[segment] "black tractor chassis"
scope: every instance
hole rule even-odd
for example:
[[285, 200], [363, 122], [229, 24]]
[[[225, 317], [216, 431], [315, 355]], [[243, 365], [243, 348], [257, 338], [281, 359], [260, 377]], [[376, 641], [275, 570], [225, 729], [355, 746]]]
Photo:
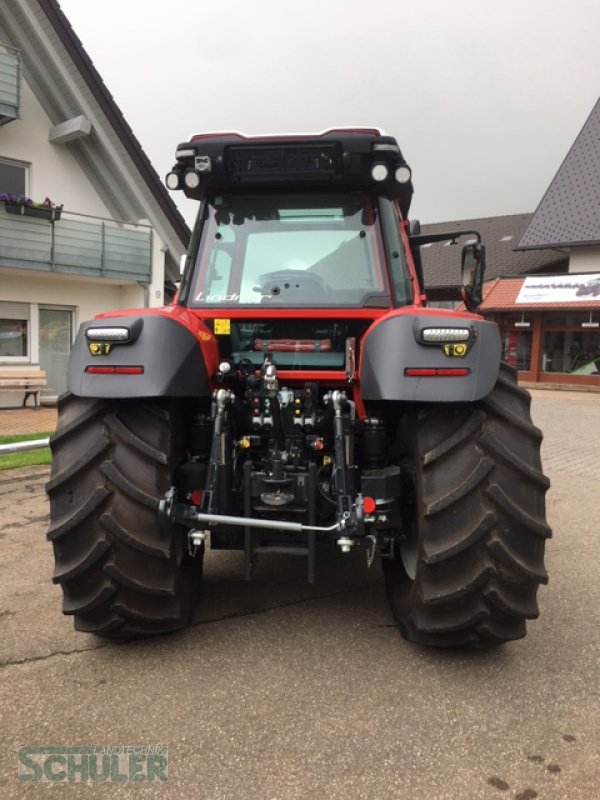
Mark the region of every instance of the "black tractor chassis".
[[[352, 405], [342, 391], [330, 391], [323, 399], [325, 410], [320, 427], [328, 423], [331, 435], [302, 434], [299, 442], [289, 438], [290, 428], [286, 423], [286, 408], [281, 408], [277, 388], [269, 389], [268, 374], [263, 379], [273, 425], [267, 436], [266, 453], [262, 437], [256, 434], [235, 440], [233, 428], [237, 401], [234, 393], [223, 388], [215, 392], [212, 417], [213, 427], [208, 462], [197, 466], [196, 479], [204, 477], [204, 491], [195, 494], [191, 484], [171, 488], [158, 508], [162, 525], [180, 525], [187, 529], [190, 547], [202, 545], [210, 532], [212, 549], [244, 549], [246, 579], [250, 580], [257, 554], [278, 552], [306, 556], [308, 582], [316, 581], [316, 541], [336, 541], [344, 552], [357, 545], [382, 553], [390, 546], [383, 532], [390, 517], [390, 506], [397, 497], [400, 485], [400, 467], [363, 470], [360, 491], [357, 466], [353, 462], [355, 424]], [[306, 442], [315, 449], [328, 446], [330, 454], [320, 459], [302, 457]], [[240, 469], [235, 459], [242, 448], [252, 453], [253, 445], [260, 452], [257, 458], [247, 455]], [[324, 463], [330, 467], [327, 493], [319, 480]], [[196, 503], [188, 502], [195, 496]]]

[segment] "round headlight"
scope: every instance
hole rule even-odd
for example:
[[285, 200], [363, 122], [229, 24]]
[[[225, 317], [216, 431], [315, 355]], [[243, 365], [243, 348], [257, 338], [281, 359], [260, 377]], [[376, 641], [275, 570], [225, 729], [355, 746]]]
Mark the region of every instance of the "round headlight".
[[388, 168], [384, 163], [379, 163], [373, 165], [371, 172], [372, 179], [377, 182], [381, 182], [385, 180], [388, 176], [389, 172]]
[[411, 178], [411, 171], [409, 167], [404, 164], [396, 169], [395, 174], [395, 178], [398, 183], [403, 184], [408, 183]]
[[197, 188], [200, 184], [200, 177], [198, 173], [194, 171], [189, 171], [185, 173], [184, 180], [185, 184], [188, 188], [193, 189]]
[[167, 188], [171, 190], [175, 190], [179, 188], [179, 175], [175, 172], [171, 172], [166, 175], [165, 181]]

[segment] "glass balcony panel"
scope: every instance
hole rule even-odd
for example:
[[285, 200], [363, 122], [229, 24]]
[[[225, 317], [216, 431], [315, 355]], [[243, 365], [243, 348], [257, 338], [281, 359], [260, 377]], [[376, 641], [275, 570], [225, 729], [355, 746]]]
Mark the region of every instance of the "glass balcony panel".
[[22, 267], [73, 274], [92, 275], [109, 278], [117, 275], [124, 280], [150, 280], [152, 265], [152, 234], [149, 226], [124, 223], [65, 212], [55, 222], [6, 212], [5, 205], [0, 202], [0, 267]]
[[151, 261], [151, 238], [148, 230], [139, 230], [116, 227], [107, 225], [105, 231], [105, 269], [110, 271], [131, 272], [143, 276], [147, 271], [147, 266]]
[[21, 68], [19, 51], [6, 45], [0, 44], [0, 125], [20, 117], [20, 76]]
[[50, 224], [46, 221], [5, 213], [4, 204], [0, 204], [0, 259], [13, 259], [17, 262], [21, 261], [49, 263], [51, 261], [52, 233]]
[[102, 225], [97, 222], [87, 222], [64, 216], [59, 222], [55, 223], [55, 264], [60, 265], [100, 270], [102, 266]]

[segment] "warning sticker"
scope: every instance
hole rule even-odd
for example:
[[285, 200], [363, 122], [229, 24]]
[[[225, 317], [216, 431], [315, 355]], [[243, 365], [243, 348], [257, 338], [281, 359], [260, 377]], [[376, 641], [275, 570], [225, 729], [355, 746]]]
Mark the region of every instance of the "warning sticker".
[[230, 319], [214, 319], [214, 335], [229, 335], [231, 330], [231, 324]]

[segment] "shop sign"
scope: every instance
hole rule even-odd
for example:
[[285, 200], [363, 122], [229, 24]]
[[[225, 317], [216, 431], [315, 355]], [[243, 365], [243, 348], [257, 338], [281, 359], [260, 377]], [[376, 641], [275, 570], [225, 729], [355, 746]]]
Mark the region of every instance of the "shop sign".
[[516, 304], [555, 303], [564, 304], [574, 302], [579, 303], [589, 301], [600, 305], [600, 273], [593, 273], [580, 274], [573, 273], [565, 275], [549, 277], [535, 276], [526, 277], [516, 300]]

